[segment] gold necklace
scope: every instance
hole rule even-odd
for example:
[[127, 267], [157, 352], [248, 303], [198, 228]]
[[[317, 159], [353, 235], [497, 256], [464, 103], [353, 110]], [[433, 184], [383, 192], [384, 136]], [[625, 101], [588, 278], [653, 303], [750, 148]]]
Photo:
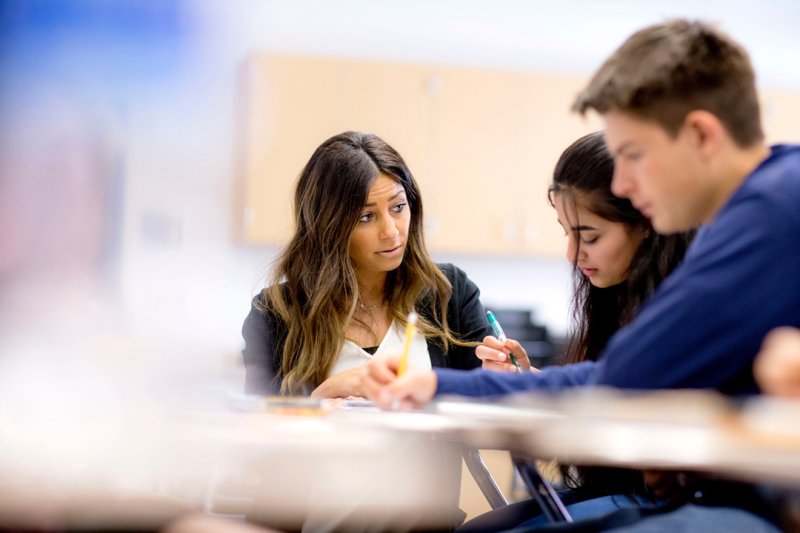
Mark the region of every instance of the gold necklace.
[[[364, 303], [361, 298], [360, 295], [357, 301], [359, 309], [363, 312], [367, 312], [372, 313], [376, 309], [378, 308], [378, 304], [369, 305]], [[381, 301], [381, 305], [382, 307], [382, 303]]]

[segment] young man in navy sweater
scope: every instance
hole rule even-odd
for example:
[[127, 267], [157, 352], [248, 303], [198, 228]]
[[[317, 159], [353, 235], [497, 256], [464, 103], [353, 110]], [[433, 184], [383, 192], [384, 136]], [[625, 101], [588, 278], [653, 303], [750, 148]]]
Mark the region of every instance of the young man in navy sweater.
[[[764, 141], [753, 69], [746, 51], [726, 35], [703, 23], [676, 19], [636, 32], [605, 62], [576, 100], [574, 109], [582, 114], [592, 109], [600, 114], [605, 126], [607, 144], [616, 161], [612, 192], [628, 199], [649, 218], [657, 232], [668, 233], [700, 228], [683, 262], [644, 305], [635, 319], [612, 337], [598, 361], [517, 374], [480, 371], [465, 372], [442, 369], [396, 377], [397, 358], [375, 359], [367, 366], [363, 384], [369, 398], [381, 406], [421, 406], [439, 394], [486, 396], [533, 390], [560, 390], [571, 387], [609, 386], [625, 389], [715, 389], [730, 395], [759, 393], [753, 374], [753, 361], [766, 334], [775, 327], [800, 325], [800, 248], [800, 146], [767, 146]], [[741, 518], [735, 499], [715, 509], [704, 509], [699, 517], [691, 505], [655, 518], [669, 527], [685, 522], [697, 527]], [[763, 523], [744, 525], [747, 530], [772, 530], [771, 524]], [[509, 352], [508, 344], [496, 352], [497, 360], [504, 360]], [[483, 346], [500, 347], [495, 338], [487, 338]]]

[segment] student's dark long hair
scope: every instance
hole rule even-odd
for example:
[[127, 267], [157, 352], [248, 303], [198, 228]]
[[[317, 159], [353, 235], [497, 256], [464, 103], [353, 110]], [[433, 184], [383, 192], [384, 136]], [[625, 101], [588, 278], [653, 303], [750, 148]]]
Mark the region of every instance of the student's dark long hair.
[[[646, 218], [627, 200], [614, 196], [610, 190], [614, 169], [613, 160], [606, 147], [602, 132], [595, 132], [577, 140], [563, 152], [555, 167], [553, 179], [548, 192], [550, 202], [554, 205], [556, 201], [565, 202], [566, 207], [575, 210], [578, 205], [604, 219], [625, 224], [641, 241], [631, 261], [625, 281], [611, 288], [596, 288], [577, 266], [577, 252], [573, 263], [574, 281], [574, 295], [572, 303], [573, 326], [564, 362], [571, 363], [598, 359], [611, 336], [619, 329], [632, 320], [644, 302], [681, 261], [695, 232], [688, 232], [665, 236], [656, 233]], [[561, 468], [568, 484], [601, 491], [626, 492], [643, 492], [643, 486], [639, 472], [590, 468]]]
[[281, 363], [281, 392], [297, 394], [310, 391], [324, 381], [340, 353], [347, 323], [358, 318], [354, 316], [359, 295], [359, 288], [348, 246], [350, 236], [363, 210], [372, 183], [381, 173], [390, 177], [404, 187], [410, 212], [410, 224], [405, 254], [401, 265], [388, 275], [383, 297], [390, 307], [392, 318], [404, 326], [408, 314], [419, 301], [430, 302], [433, 322], [420, 315], [417, 325], [420, 332], [447, 348], [449, 344], [470, 345], [455, 338], [448, 326], [446, 312], [452, 289], [449, 281], [430, 258], [423, 239], [423, 209], [419, 188], [404, 160], [391, 146], [374, 134], [358, 132], [346, 132], [329, 138], [316, 149], [300, 175], [294, 197], [295, 233], [275, 264], [272, 285], [266, 289], [265, 308], [275, 312], [287, 328]]

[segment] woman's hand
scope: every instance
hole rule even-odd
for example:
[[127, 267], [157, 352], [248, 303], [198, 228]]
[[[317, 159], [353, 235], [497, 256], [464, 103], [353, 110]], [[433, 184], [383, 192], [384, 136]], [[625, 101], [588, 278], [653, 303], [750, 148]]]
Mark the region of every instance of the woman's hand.
[[513, 353], [522, 371], [537, 370], [531, 367], [529, 358], [524, 348], [516, 340], [508, 339], [503, 343], [493, 336], [488, 336], [483, 339], [483, 343], [476, 348], [476, 355], [482, 362], [482, 369], [504, 372], [516, 372], [516, 368], [508, 354]]
[[364, 397], [361, 387], [362, 381], [362, 376], [365, 371], [364, 367], [358, 367], [337, 373], [326, 380], [317, 387], [311, 394], [312, 397], [327, 398], [344, 398], [349, 396]]
[[362, 379], [361, 388], [367, 398], [383, 409], [388, 410], [397, 408], [404, 409], [419, 408], [431, 400], [435, 394], [437, 385], [436, 374], [432, 371], [416, 372], [412, 370], [400, 377], [397, 376], [400, 358], [399, 356], [385, 356], [372, 358], [366, 366]]
[[793, 328], [784, 327], [773, 330], [766, 336], [761, 349], [754, 363], [754, 375], [758, 384], [765, 393], [787, 397], [800, 397], [800, 330]]

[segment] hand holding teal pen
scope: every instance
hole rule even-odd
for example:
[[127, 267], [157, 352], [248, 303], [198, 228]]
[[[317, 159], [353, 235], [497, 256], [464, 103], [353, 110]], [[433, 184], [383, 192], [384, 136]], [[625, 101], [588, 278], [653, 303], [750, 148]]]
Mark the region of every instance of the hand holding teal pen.
[[[486, 314], [489, 322], [496, 336], [499, 341], [504, 343], [507, 339], [507, 338], [502, 328], [494, 315], [491, 311], [487, 310]], [[521, 368], [518, 362], [513, 353], [508, 353], [509, 357], [512, 363], [516, 369], [516, 373], [521, 373]]]

